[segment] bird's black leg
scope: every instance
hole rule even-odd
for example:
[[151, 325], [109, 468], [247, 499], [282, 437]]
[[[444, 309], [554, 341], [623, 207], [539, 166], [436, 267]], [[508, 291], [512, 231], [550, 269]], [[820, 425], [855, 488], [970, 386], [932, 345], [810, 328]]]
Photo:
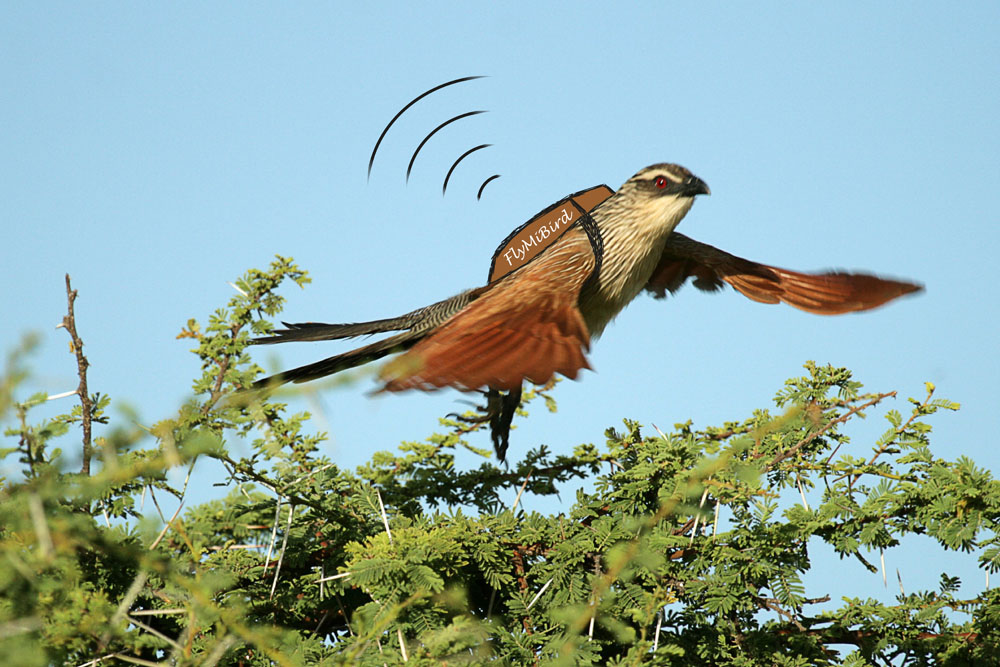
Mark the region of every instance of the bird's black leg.
[[499, 461], [504, 462], [509, 443], [509, 437], [510, 427], [515, 413], [520, 404], [523, 387], [519, 386], [517, 388], [498, 395], [499, 409], [490, 420], [491, 435], [494, 447]]

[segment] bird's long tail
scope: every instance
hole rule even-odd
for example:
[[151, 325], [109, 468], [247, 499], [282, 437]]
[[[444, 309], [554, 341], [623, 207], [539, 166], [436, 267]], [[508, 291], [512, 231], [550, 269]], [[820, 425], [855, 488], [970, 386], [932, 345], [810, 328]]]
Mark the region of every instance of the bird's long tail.
[[316, 379], [371, 362], [391, 354], [409, 349], [449, 318], [481, 295], [486, 288], [482, 287], [467, 291], [398, 317], [359, 323], [333, 324], [308, 322], [304, 323], [283, 323], [287, 328], [275, 331], [269, 336], [253, 339], [252, 344], [269, 344], [342, 339], [393, 331], [403, 332], [379, 341], [303, 366], [279, 373], [255, 382], [253, 388], [258, 389], [277, 386], [289, 382], [300, 383]]
[[[282, 372], [257, 381], [253, 386], [254, 390], [277, 386], [289, 382], [300, 383], [316, 379], [371, 362], [391, 354], [409, 349], [426, 335], [427, 331], [407, 331], [367, 345], [312, 363]], [[322, 340], [325, 338], [291, 338], [285, 340]], [[359, 325], [319, 325], [324, 327], [353, 326]], [[337, 338], [346, 336], [328, 336], [328, 338]]]
[[428, 331], [436, 327], [449, 317], [463, 308], [482, 293], [485, 288], [475, 288], [397, 317], [358, 323], [332, 324], [312, 322], [296, 323], [281, 322], [287, 328], [276, 330], [269, 336], [253, 339], [252, 344], [271, 344], [287, 342], [300, 342], [342, 339], [393, 331]]
[[273, 331], [272, 335], [254, 339], [252, 344], [274, 344], [288, 342], [304, 342], [343, 339], [392, 331], [409, 330], [412, 324], [408, 319], [411, 313], [400, 317], [359, 323], [332, 324], [313, 322], [293, 323], [281, 322], [286, 328]]

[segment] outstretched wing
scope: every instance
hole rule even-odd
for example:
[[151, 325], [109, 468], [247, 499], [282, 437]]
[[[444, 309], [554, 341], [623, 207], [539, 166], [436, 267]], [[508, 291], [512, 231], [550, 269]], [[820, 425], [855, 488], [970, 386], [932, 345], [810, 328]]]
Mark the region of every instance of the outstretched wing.
[[668, 290], [673, 294], [691, 277], [696, 288], [713, 292], [727, 283], [752, 300], [764, 303], [785, 303], [809, 312], [828, 315], [872, 309], [900, 296], [923, 289], [918, 284], [876, 277], [870, 274], [841, 272], [803, 273], [766, 265], [741, 258], [675, 232], [669, 237], [660, 260], [645, 288], [657, 298], [663, 298]]
[[583, 231], [573, 229], [536, 260], [500, 281], [404, 354], [385, 365], [379, 375], [386, 382], [382, 390], [397, 391], [414, 388], [429, 390], [450, 386], [463, 390], [472, 390], [484, 387], [514, 391], [525, 380], [544, 384], [558, 373], [574, 379], [581, 368], [590, 368], [584, 355], [589, 348], [589, 332], [577, 305], [578, 293], [596, 264], [590, 243]]

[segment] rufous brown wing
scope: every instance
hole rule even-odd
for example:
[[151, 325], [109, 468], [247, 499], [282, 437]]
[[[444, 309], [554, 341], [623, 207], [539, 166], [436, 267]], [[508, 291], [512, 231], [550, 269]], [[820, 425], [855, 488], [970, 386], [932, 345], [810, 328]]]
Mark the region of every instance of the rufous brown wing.
[[784, 303], [812, 313], [830, 315], [873, 309], [903, 295], [921, 290], [922, 286], [913, 283], [883, 278], [869, 274], [840, 272], [803, 273], [766, 265], [739, 257], [675, 232], [669, 237], [660, 260], [645, 288], [658, 298], [663, 298], [667, 291], [674, 294], [690, 277], [697, 288], [707, 291], [719, 290], [725, 282], [752, 300], [763, 303]]
[[504, 391], [519, 388], [524, 379], [541, 385], [558, 373], [574, 379], [580, 369], [590, 368], [584, 355], [589, 349], [590, 335], [577, 304], [579, 292], [594, 266], [594, 256], [588, 237], [580, 230], [574, 229], [543, 255], [514, 274], [496, 283], [486, 292], [405, 353], [384, 366], [380, 373], [386, 391], [399, 391], [412, 388], [430, 390], [448, 386], [470, 391], [485, 386]]

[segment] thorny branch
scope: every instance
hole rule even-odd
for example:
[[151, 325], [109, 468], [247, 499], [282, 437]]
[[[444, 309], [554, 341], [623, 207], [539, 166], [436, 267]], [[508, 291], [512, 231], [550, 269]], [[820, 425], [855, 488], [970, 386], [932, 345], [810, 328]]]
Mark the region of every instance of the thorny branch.
[[815, 433], [807, 435], [789, 449], [776, 455], [766, 467], [767, 470], [773, 469], [778, 463], [791, 457], [800, 450], [803, 446], [820, 437], [834, 426], [841, 423], [845, 423], [856, 414], [863, 410], [876, 405], [886, 398], [895, 397], [896, 392], [892, 391], [875, 395], [872, 399], [862, 405], [856, 406], [838, 417], [830, 421]]
[[93, 405], [88, 392], [87, 381], [87, 370], [90, 364], [83, 352], [83, 342], [78, 335], [75, 323], [74, 303], [79, 292], [71, 289], [70, 274], [66, 273], [65, 280], [68, 304], [68, 310], [62, 321], [60, 327], [65, 328], [71, 337], [71, 349], [75, 354], [78, 368], [79, 384], [76, 392], [81, 400], [81, 421], [83, 433], [83, 452], [81, 473], [89, 476], [92, 453], [92, 419]]
[[[219, 369], [210, 395], [202, 408], [202, 415], [207, 416], [223, 394], [222, 386], [231, 361], [231, 355], [227, 354], [220, 360], [216, 360]], [[231, 336], [234, 340], [243, 326], [240, 324], [234, 323], [230, 329]]]

